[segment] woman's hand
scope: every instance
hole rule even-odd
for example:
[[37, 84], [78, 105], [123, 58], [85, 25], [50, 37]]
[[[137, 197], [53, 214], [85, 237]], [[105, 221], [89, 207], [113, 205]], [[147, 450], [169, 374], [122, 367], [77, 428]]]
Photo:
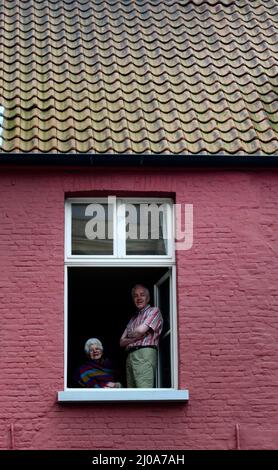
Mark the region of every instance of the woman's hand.
[[120, 382], [108, 382], [104, 388], [121, 388], [121, 386]]

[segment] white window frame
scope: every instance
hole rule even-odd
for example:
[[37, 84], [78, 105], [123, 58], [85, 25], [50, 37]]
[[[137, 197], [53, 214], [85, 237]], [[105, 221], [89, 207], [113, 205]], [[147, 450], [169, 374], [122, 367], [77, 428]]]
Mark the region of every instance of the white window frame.
[[[84, 264], [94, 260], [94, 265], [99, 261], [100, 265], [105, 265], [105, 263], [116, 259], [120, 260], [121, 264], [124, 262], [128, 264], [130, 262], [135, 263], [138, 259], [138, 262], [143, 263], [148, 260], [153, 261], [160, 261], [164, 264], [165, 260], [175, 262], [174, 235], [174, 216], [172, 207], [173, 203], [172, 199], [158, 198], [116, 198], [113, 211], [113, 255], [73, 255], [71, 252], [71, 230], [72, 226], [71, 211], [71, 205], [75, 203], [85, 204], [96, 203], [108, 203], [108, 198], [68, 198], [65, 204], [65, 262], [80, 262]], [[125, 222], [124, 205], [129, 203], [138, 204], [143, 203], [150, 204], [152, 203], [167, 204], [166, 223], [167, 233], [171, 235], [171, 239], [168, 235], [167, 242], [167, 255], [127, 255], [125, 252]]]
[[[171, 366], [171, 381], [173, 385], [173, 388], [177, 388], [178, 384], [178, 367], [176, 366], [178, 363], [178, 357], [177, 342], [176, 340], [178, 331], [177, 330], [177, 324], [176, 285], [176, 269], [174, 265], [162, 276], [154, 286], [154, 293], [155, 305], [159, 307], [159, 289], [160, 287], [166, 279], [169, 279], [169, 283], [170, 285], [169, 290], [170, 290], [169, 294], [170, 312], [169, 332], [170, 338], [172, 338], [170, 350]], [[160, 368], [158, 360], [157, 377], [159, 383], [160, 381]], [[160, 344], [161, 347], [161, 341]]]
[[[64, 313], [64, 390], [58, 392], [58, 402], [99, 402], [114, 401], [157, 401], [174, 402], [179, 401], [186, 402], [189, 398], [188, 390], [178, 390], [178, 367], [177, 338], [176, 283], [176, 275], [174, 241], [174, 208], [172, 199], [148, 198], [117, 198], [114, 210], [114, 245], [114, 255], [71, 255], [71, 203], [86, 203], [107, 202], [107, 198], [68, 198], [65, 203], [65, 268]], [[171, 320], [173, 327], [172, 336], [173, 340], [171, 361], [172, 379], [173, 383], [172, 388], [138, 389], [90, 389], [68, 388], [67, 383], [68, 331], [68, 268], [73, 266], [80, 267], [96, 267], [100, 266], [107, 267], [163, 267], [171, 269], [171, 290], [170, 294], [172, 306], [172, 315]], [[117, 230], [125, 230], [125, 217], [122, 213], [117, 221], [121, 203], [155, 203], [162, 204], [166, 202], [169, 204], [167, 211], [167, 230], [171, 230], [172, 236], [171, 244], [168, 236], [168, 253], [164, 255], [126, 255], [124, 246], [121, 241], [117, 240]]]

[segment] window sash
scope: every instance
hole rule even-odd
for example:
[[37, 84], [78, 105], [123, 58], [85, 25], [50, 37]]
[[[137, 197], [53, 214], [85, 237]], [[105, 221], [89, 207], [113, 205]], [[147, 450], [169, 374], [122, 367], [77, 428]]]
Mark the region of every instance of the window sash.
[[[175, 271], [174, 228], [174, 208], [172, 199], [146, 198], [118, 198], [114, 197], [112, 200], [113, 208], [113, 218], [114, 222], [113, 229], [113, 255], [71, 255], [71, 236], [72, 212], [71, 208], [74, 203], [80, 204], [101, 203], [107, 203], [107, 198], [70, 198], [66, 200], [65, 207], [65, 313], [65, 338], [64, 336], [65, 346], [64, 390], [67, 393], [71, 391], [67, 386], [68, 333], [68, 268], [71, 266], [78, 266], [83, 267], [88, 266], [95, 267], [100, 266], [109, 267], [122, 266], [139, 267], [157, 267], [161, 266], [171, 268], [172, 278], [170, 293], [173, 308], [171, 316], [171, 323], [172, 353], [171, 357], [172, 379], [172, 387], [169, 389], [152, 389], [154, 390], [164, 390], [167, 395], [178, 390], [177, 363], [177, 336], [176, 313]], [[173, 236], [167, 238], [167, 255], [126, 255], [126, 229], [125, 204], [130, 203], [139, 204], [142, 203], [152, 204], [150, 203], [162, 204], [167, 203], [166, 218], [166, 227], [167, 233]], [[124, 390], [125, 399], [130, 400], [129, 394]], [[75, 395], [80, 390], [72, 390]], [[79, 394], [76, 400], [80, 401]], [[91, 397], [91, 391], [87, 392]], [[102, 398], [103, 390], [100, 395]], [[114, 393], [112, 396], [114, 401]]]
[[[166, 278], [169, 278], [170, 307], [169, 318], [170, 322], [169, 326], [170, 326], [169, 332], [171, 340], [170, 365], [171, 369], [171, 388], [164, 389], [159, 386], [151, 390], [178, 390], [178, 347], [177, 340], [178, 336], [177, 331], [177, 315], [176, 292], [176, 268], [173, 264], [156, 284], [154, 284], [154, 295], [155, 305], [158, 305], [158, 292], [159, 286], [163, 283]], [[65, 284], [64, 295], [64, 391], [71, 390], [81, 390], [69, 387], [68, 386], [68, 359], [69, 337], [69, 325], [68, 318], [69, 306], [68, 302], [69, 300], [68, 296], [69, 284], [68, 278], [70, 265], [66, 262], [64, 269], [64, 280]], [[110, 263], [108, 267], [114, 267], [115, 263]], [[92, 268], [96, 267], [94, 262], [90, 264]], [[154, 266], [147, 262], [146, 267]], [[79, 267], [84, 267], [84, 264], [80, 264]], [[92, 388], [91, 393], [95, 390]], [[122, 263], [120, 267], [124, 267]], [[132, 389], [124, 389], [128, 391]], [[167, 267], [167, 264], [162, 265]]]
[[[65, 207], [65, 261], [72, 261], [81, 262], [93, 259], [103, 263], [109, 260], [148, 260], [164, 260], [166, 259], [174, 261], [174, 224], [173, 203], [171, 199], [148, 198], [118, 198], [114, 197], [108, 198], [70, 198], [66, 200]], [[93, 203], [106, 204], [108, 203], [113, 205], [113, 254], [72, 254], [72, 204], [89, 204]], [[167, 237], [163, 239], [166, 246], [166, 254], [126, 254], [126, 223], [125, 210], [126, 204], [165, 204], [165, 230]]]

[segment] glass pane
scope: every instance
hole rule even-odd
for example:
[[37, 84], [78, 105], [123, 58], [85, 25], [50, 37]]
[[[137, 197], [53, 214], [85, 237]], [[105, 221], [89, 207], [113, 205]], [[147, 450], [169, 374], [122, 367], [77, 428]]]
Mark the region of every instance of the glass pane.
[[168, 276], [160, 286], [159, 289], [159, 305], [162, 311], [163, 317], [163, 330], [161, 335], [162, 339], [171, 328], [170, 321], [170, 280]]
[[144, 203], [132, 204], [126, 204], [126, 255], [167, 255], [167, 245], [166, 214], [167, 204], [150, 204]]
[[159, 386], [166, 388], [171, 387], [171, 352], [171, 336], [170, 313], [170, 279], [168, 276], [164, 281], [159, 287], [158, 294], [159, 292], [159, 301], [158, 301], [163, 317], [163, 330], [161, 336], [159, 350], [160, 383]]
[[111, 204], [103, 203], [94, 203], [90, 204], [72, 204], [72, 255], [113, 255], [113, 207]]
[[160, 373], [160, 382], [159, 386], [163, 388], [170, 388], [171, 386], [171, 373], [170, 350], [170, 333], [169, 333], [161, 340], [160, 345], [159, 351]]

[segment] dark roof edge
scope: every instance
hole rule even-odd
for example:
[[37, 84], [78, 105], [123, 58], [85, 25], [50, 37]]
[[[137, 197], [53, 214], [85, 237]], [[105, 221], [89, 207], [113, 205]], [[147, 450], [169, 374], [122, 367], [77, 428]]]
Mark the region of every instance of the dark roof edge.
[[27, 153], [0, 153], [0, 164], [8, 165], [57, 166], [144, 166], [193, 167], [197, 168], [204, 167], [221, 168], [226, 167], [230, 167], [234, 168], [239, 167], [278, 167], [278, 155], [248, 155], [206, 154], [194, 154], [188, 155], [178, 154], [111, 154], [107, 153], [101, 154], [81, 154]]

